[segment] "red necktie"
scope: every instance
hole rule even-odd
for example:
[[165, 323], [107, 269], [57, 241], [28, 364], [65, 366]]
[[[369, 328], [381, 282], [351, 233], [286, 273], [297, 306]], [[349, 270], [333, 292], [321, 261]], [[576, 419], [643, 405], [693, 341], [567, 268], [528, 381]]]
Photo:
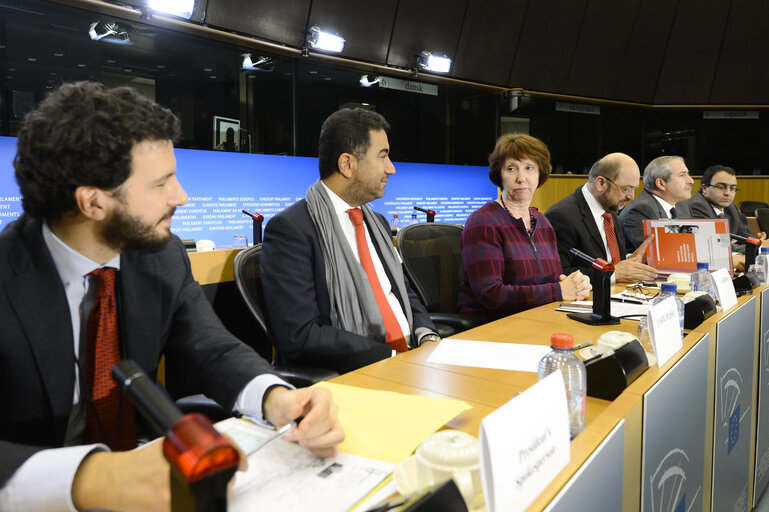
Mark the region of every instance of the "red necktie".
[[127, 450], [137, 447], [137, 437], [133, 406], [124, 397], [111, 375], [111, 368], [120, 361], [120, 353], [115, 295], [115, 284], [116, 268], [104, 267], [90, 273], [95, 279], [96, 300], [88, 319], [86, 334], [86, 368], [85, 375], [87, 388], [91, 392], [86, 407], [86, 425], [84, 433], [84, 443], [103, 442], [114, 450]]
[[355, 228], [356, 240], [361, 264], [367, 275], [383, 320], [386, 333], [386, 342], [394, 349], [399, 352], [404, 352], [408, 350], [404, 335], [380, 284], [379, 280], [377, 276], [365, 236], [365, 228], [363, 220], [363, 214], [361, 208], [355, 208], [346, 210], [350, 217]]
[[607, 242], [613, 263], [615, 264], [621, 261], [621, 259], [612, 217], [611, 212], [604, 212], [602, 216], [604, 220], [604, 229]]

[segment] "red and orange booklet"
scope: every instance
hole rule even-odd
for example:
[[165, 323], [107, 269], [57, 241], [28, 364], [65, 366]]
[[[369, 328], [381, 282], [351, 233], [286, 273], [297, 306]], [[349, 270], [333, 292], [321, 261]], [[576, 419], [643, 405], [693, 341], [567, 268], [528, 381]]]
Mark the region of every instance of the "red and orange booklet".
[[652, 233], [656, 236], [647, 249], [647, 263], [661, 272], [696, 272], [698, 262], [708, 261], [710, 271], [726, 268], [732, 274], [730, 237], [728, 219], [658, 219], [656, 220], [644, 220], [644, 234], [646, 238]]

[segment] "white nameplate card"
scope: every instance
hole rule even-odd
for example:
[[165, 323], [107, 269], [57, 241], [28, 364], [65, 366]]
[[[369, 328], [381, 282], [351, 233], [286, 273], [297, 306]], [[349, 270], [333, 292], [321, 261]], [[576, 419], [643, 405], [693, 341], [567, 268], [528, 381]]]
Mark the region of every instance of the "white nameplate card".
[[680, 319], [676, 299], [671, 296], [651, 307], [648, 313], [648, 322], [650, 338], [657, 358], [657, 366], [662, 367], [678, 350], [682, 348], [682, 338], [680, 328]]
[[716, 295], [716, 297], [721, 305], [723, 311], [725, 312], [733, 306], [737, 304], [737, 297], [731, 277], [726, 269], [721, 268], [711, 274], [713, 285]]
[[489, 512], [506, 512], [523, 511], [568, 463], [570, 458], [570, 435], [565, 386], [561, 372], [555, 372], [515, 397], [482, 420], [480, 430], [480, 469], [483, 487]]

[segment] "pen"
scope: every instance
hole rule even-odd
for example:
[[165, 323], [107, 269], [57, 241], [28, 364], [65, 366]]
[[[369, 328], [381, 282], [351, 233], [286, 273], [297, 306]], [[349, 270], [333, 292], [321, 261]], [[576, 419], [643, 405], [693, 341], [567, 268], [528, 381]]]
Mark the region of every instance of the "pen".
[[645, 304], [641, 300], [628, 298], [611, 297], [611, 300], [614, 301], [625, 303], [640, 304]]
[[573, 346], [572, 350], [578, 350], [591, 345], [595, 342], [592, 340], [587, 340], [585, 341], [577, 344]]
[[260, 450], [277, 439], [281, 437], [292, 428], [295, 424], [294, 422], [290, 422], [285, 425], [273, 433], [260, 444], [252, 451], [248, 454], [249, 456], [254, 453]]

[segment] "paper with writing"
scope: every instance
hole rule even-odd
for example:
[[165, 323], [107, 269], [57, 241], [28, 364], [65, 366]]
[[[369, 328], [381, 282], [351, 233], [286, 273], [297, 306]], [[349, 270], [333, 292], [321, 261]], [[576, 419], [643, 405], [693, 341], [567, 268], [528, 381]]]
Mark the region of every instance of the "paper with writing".
[[722, 268], [710, 274], [711, 276], [717, 299], [719, 301], [724, 312], [737, 304], [737, 299], [736, 294], [732, 280], [726, 269]]
[[539, 362], [544, 355], [550, 351], [550, 347], [543, 345], [530, 345], [514, 343], [503, 343], [456, 339], [444, 339], [433, 351], [427, 360], [428, 363], [435, 363], [474, 367], [508, 370], [536, 372]]

